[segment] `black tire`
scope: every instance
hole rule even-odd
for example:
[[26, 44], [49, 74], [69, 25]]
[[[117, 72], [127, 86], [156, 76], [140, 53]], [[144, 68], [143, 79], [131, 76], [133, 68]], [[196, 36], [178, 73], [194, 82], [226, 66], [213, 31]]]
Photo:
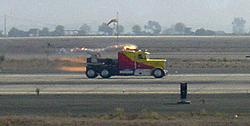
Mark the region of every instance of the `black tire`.
[[103, 78], [110, 78], [111, 77], [111, 73], [108, 69], [104, 69], [100, 72], [100, 76]]
[[152, 75], [156, 78], [161, 78], [165, 76], [164, 71], [161, 69], [158, 68], [156, 69], [152, 72]]
[[86, 76], [89, 78], [96, 78], [98, 75], [95, 70], [91, 69], [88, 69], [86, 72]]

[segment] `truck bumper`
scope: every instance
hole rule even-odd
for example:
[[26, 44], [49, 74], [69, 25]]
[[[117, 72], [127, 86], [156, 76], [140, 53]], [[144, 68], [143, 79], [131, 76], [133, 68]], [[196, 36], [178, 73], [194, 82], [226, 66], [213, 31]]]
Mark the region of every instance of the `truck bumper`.
[[165, 76], [169, 75], [168, 74], [168, 70], [164, 70]]

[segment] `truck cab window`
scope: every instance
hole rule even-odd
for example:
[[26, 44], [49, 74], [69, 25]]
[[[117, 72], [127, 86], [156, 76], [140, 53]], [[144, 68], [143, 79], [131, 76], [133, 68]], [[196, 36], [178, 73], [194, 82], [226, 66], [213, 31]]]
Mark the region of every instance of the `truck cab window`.
[[141, 54], [138, 54], [138, 59], [146, 59], [145, 55]]

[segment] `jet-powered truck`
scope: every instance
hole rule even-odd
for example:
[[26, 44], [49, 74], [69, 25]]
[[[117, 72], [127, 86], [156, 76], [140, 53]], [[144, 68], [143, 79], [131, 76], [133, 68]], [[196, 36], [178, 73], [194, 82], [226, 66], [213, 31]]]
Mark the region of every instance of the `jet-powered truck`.
[[117, 46], [121, 46], [123, 47], [117, 54], [117, 58], [100, 58], [99, 56], [101, 51], [107, 50], [113, 48], [114, 46], [102, 49], [98, 49], [94, 50], [95, 49], [79, 48], [73, 49], [70, 51], [75, 52], [83, 52], [87, 54], [88, 54], [86, 69], [86, 76], [89, 78], [95, 78], [99, 75], [103, 78], [109, 78], [112, 76], [153, 76], [156, 78], [161, 78], [167, 75], [168, 72], [166, 68], [166, 60], [164, 59], [152, 59], [148, 58], [149, 52], [141, 50], [139, 50], [136, 46], [132, 45], [114, 45], [118, 47], [115, 48], [120, 48]]

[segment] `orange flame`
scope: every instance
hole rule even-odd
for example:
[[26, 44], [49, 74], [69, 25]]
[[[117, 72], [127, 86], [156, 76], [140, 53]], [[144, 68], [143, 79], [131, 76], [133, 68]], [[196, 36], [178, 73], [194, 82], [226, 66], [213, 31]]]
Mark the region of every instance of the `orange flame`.
[[82, 73], [86, 71], [86, 67], [60, 67], [62, 68], [58, 68], [58, 70], [66, 72], [73, 72]]
[[54, 60], [56, 60], [66, 62], [78, 63], [83, 64], [81, 63], [86, 63], [86, 58], [84, 57], [79, 57], [77, 58], [58, 58]]

